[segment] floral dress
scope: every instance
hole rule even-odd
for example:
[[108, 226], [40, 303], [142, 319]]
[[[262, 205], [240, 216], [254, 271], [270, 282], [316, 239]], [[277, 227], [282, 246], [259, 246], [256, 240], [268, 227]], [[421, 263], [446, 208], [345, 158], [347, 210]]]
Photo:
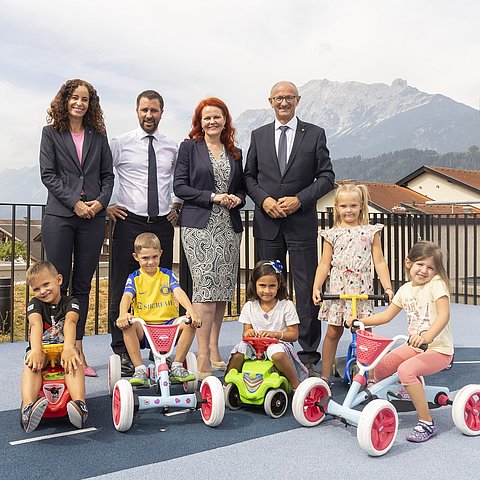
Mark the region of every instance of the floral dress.
[[[339, 294], [373, 294], [372, 273], [372, 247], [375, 234], [383, 229], [383, 225], [377, 224], [375, 225], [361, 225], [351, 228], [342, 228], [336, 227], [318, 232], [326, 241], [332, 245], [333, 252], [330, 273], [326, 285], [326, 293]], [[351, 302], [343, 300], [324, 300], [319, 313], [319, 319], [333, 325], [342, 326], [344, 321], [352, 315]], [[362, 318], [373, 314], [373, 301], [357, 301], [357, 317]]]

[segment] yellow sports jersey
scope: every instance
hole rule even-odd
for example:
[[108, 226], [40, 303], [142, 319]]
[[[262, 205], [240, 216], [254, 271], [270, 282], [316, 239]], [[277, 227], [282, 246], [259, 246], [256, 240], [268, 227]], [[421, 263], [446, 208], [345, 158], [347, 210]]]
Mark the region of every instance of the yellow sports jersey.
[[133, 295], [133, 304], [134, 316], [141, 318], [147, 323], [154, 324], [163, 323], [172, 319], [178, 317], [178, 309], [174, 301], [173, 294], [173, 290], [179, 286], [178, 280], [171, 270], [160, 267], [154, 276], [147, 275], [140, 269], [129, 275], [125, 287], [124, 292], [128, 292]]

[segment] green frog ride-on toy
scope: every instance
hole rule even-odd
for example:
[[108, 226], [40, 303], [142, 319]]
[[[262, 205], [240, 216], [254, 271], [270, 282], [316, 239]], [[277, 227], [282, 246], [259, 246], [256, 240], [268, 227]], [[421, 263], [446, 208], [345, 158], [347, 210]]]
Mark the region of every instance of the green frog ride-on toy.
[[257, 359], [244, 361], [241, 373], [232, 368], [225, 377], [225, 405], [232, 410], [236, 410], [245, 405], [263, 405], [265, 412], [273, 418], [280, 418], [286, 412], [288, 405], [288, 395], [292, 390], [290, 382], [276, 368], [272, 361], [266, 358], [265, 352], [269, 345], [278, 343], [278, 339], [263, 337], [244, 337], [243, 340], [251, 345], [257, 353]]

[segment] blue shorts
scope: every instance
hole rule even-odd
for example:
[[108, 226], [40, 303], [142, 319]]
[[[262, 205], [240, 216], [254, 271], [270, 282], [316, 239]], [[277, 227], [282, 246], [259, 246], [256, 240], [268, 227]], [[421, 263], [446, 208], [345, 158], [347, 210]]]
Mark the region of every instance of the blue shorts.
[[[140, 349], [150, 348], [150, 347], [147, 340], [145, 335], [144, 335], [142, 340], [140, 340]], [[161, 323], [157, 325], [171, 325], [175, 322], [177, 318], [173, 318], [169, 320]]]

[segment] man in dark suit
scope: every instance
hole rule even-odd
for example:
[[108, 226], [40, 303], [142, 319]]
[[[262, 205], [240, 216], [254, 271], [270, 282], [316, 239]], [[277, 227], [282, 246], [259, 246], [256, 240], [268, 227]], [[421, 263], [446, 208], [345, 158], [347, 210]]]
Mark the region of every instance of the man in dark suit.
[[294, 115], [301, 98], [295, 85], [290, 82], [282, 81], [272, 87], [269, 102], [275, 112], [276, 120], [253, 131], [245, 168], [244, 179], [247, 191], [256, 205], [253, 228], [256, 250], [256, 260], [264, 259], [269, 260], [279, 259], [285, 267], [288, 252], [293, 275], [297, 311], [300, 319], [299, 342], [302, 348], [298, 355], [308, 369], [310, 376], [320, 376], [313, 367], [320, 359], [320, 354], [317, 350], [321, 337], [321, 324], [318, 318], [318, 308], [312, 303], [312, 288], [318, 260], [317, 243], [318, 220], [316, 206], [317, 200], [334, 188], [334, 174], [327, 147], [324, 129], [312, 124], [303, 122]]

